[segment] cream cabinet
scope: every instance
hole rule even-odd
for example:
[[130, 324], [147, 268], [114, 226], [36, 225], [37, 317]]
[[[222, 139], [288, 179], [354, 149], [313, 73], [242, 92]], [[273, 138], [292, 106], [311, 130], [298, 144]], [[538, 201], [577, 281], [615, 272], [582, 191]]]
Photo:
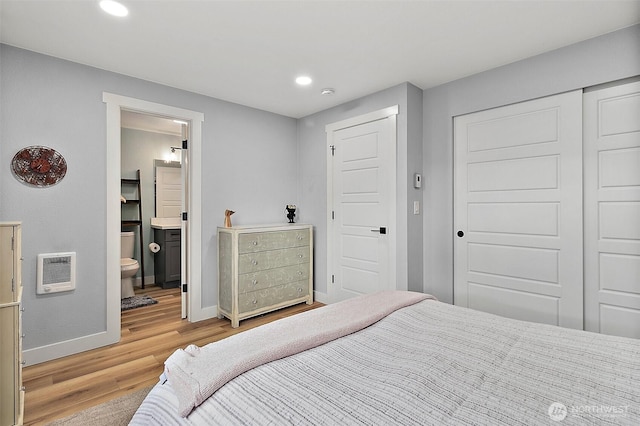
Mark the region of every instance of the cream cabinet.
[[24, 392], [22, 385], [22, 364], [21, 301], [22, 292], [21, 271], [21, 224], [16, 222], [0, 222], [0, 426], [13, 425], [21, 425], [23, 420]]
[[218, 269], [219, 273], [218, 318], [228, 317], [231, 321], [232, 327], [238, 327], [241, 320], [302, 302], [313, 304], [313, 237], [311, 224], [249, 226], [226, 228], [218, 227]]

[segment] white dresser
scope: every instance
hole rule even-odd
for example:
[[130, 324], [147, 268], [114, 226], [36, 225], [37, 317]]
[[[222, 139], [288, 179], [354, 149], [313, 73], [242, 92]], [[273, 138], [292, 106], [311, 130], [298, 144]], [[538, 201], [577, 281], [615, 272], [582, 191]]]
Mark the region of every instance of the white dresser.
[[313, 304], [313, 238], [311, 225], [297, 224], [281, 224], [224, 228], [218, 227], [218, 269], [219, 273], [218, 318], [228, 317], [231, 321], [232, 327], [238, 327], [241, 320], [302, 302]]
[[22, 386], [22, 365], [21, 302], [22, 293], [21, 270], [21, 225], [17, 222], [0, 222], [0, 426], [13, 425], [21, 425], [23, 421], [24, 393]]

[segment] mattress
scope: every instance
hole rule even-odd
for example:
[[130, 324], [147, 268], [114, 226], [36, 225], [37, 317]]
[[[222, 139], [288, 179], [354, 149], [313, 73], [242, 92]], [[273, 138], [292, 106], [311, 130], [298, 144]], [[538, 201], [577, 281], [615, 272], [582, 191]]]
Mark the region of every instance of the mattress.
[[312, 348], [250, 369], [226, 383], [185, 417], [178, 415], [178, 400], [169, 380], [160, 382], [153, 388], [132, 419], [131, 425], [287, 425], [526, 425], [553, 424], [557, 421], [564, 425], [640, 424], [640, 341], [636, 340], [508, 319], [431, 300], [425, 300], [397, 310], [363, 329]]

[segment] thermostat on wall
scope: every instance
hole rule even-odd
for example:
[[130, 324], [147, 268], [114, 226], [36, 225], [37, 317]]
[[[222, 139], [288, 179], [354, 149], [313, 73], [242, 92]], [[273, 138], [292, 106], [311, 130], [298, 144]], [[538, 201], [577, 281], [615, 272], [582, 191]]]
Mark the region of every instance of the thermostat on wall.
[[36, 288], [37, 294], [46, 294], [74, 290], [76, 283], [76, 272], [75, 270], [76, 252], [67, 252], [65, 253], [50, 253], [38, 255], [37, 270], [37, 284]]
[[422, 181], [422, 177], [420, 173], [415, 173], [414, 176], [414, 188], [419, 189], [417, 188], [421, 188]]

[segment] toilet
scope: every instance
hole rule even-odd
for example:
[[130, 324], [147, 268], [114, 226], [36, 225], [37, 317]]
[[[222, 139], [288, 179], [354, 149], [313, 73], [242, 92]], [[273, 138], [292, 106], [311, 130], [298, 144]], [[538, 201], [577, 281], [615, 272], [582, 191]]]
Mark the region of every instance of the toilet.
[[138, 260], [133, 259], [135, 238], [135, 232], [121, 232], [121, 257], [120, 261], [121, 267], [121, 298], [133, 297], [135, 294], [133, 284], [135, 276], [139, 268]]

